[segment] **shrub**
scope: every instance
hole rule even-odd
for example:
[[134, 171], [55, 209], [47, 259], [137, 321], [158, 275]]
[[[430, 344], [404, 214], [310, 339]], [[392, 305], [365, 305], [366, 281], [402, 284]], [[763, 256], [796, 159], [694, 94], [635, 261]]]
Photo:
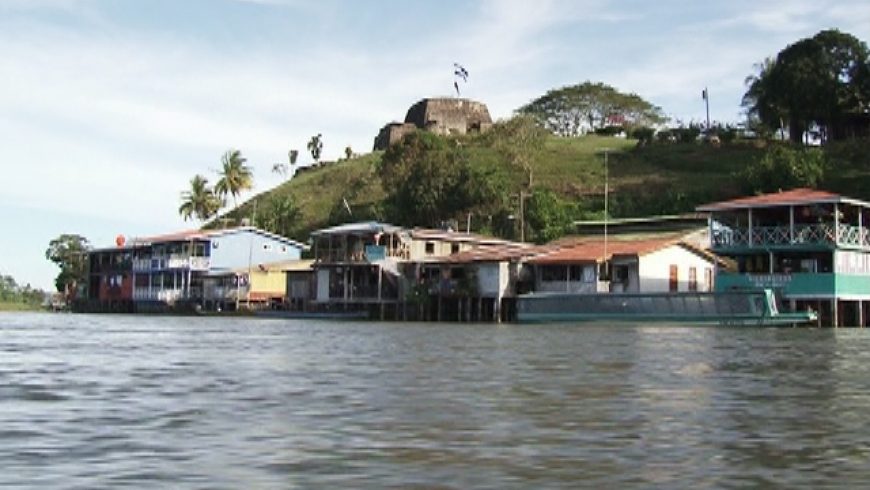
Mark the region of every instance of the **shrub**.
[[798, 187], [808, 187], [815, 188], [822, 182], [827, 164], [824, 153], [818, 149], [797, 149], [782, 145], [777, 145], [771, 147], [760, 160], [750, 165], [741, 173], [740, 177], [746, 190], [752, 193], [763, 193]]

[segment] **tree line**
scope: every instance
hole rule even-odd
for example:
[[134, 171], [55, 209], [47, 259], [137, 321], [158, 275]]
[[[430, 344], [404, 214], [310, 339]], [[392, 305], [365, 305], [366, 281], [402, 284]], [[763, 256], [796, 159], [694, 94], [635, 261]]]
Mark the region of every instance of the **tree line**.
[[11, 275], [6, 275], [0, 274], [0, 303], [12, 303], [33, 306], [39, 306], [44, 302], [46, 293], [40, 289], [36, 288], [32, 288], [30, 284], [20, 285], [16, 281]]

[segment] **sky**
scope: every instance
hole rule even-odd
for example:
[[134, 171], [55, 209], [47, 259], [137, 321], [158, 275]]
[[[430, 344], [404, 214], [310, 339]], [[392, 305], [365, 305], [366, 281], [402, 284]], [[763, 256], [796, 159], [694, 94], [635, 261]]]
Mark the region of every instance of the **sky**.
[[97, 247], [113, 245], [116, 236], [146, 236], [197, 227], [179, 216], [180, 195], [196, 173], [215, 181], [221, 155], [230, 148], [240, 149], [254, 170], [255, 189], [243, 199], [278, 185], [283, 179], [270, 171], [275, 162], [286, 162], [288, 149], [299, 149], [301, 165], [312, 161], [304, 146], [312, 135], [322, 133], [324, 159], [337, 159], [348, 145], [357, 153], [369, 152], [380, 126], [402, 118], [410, 105], [424, 97], [453, 96], [453, 62], [459, 62], [471, 73], [461, 95], [487, 104], [494, 120], [509, 118], [517, 108], [551, 89], [586, 81], [603, 82], [625, 92], [634, 92], [663, 109], [665, 115], [686, 123], [706, 118], [701, 89], [708, 87], [711, 118], [724, 123], [743, 120], [740, 105], [746, 77], [756, 72], [754, 65], [793, 42], [827, 28], [837, 28], [867, 41], [870, 30], [870, 2], [811, 0], [648, 1], [560, 0], [445, 0], [422, 2], [391, 0], [0, 0], [0, 221], [0, 274], [12, 275], [19, 283], [50, 289], [59, 269], [43, 257], [49, 241], [63, 233], [80, 234]]

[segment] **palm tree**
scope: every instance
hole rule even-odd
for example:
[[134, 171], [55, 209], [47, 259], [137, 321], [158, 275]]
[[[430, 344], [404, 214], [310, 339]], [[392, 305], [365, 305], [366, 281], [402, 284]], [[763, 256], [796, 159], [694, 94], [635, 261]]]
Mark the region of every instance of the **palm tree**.
[[250, 167], [245, 164], [246, 160], [239, 150], [230, 149], [221, 158], [222, 168], [219, 174], [221, 178], [218, 181], [215, 186], [215, 193], [223, 199], [229, 193], [233, 198], [234, 208], [237, 207], [237, 196], [245, 190], [250, 190], [253, 186], [253, 175]]
[[288, 171], [294, 167], [296, 163], [298, 156], [298, 150], [290, 150], [288, 153], [289, 166], [284, 163], [277, 163], [273, 164], [272, 171], [274, 173], [279, 174], [285, 177], [288, 173]]
[[745, 77], [744, 83], [747, 88], [740, 104], [747, 110], [747, 115], [751, 121], [755, 121], [768, 131], [783, 130], [783, 121], [788, 119], [788, 111], [783, 104], [781, 98], [782, 90], [777, 87], [774, 72], [776, 68], [776, 58], [766, 58], [763, 62], [752, 65], [759, 73]]
[[319, 132], [316, 136], [312, 136], [307, 145], [307, 147], [313, 158], [315, 163], [319, 163], [320, 158], [322, 153], [323, 144], [322, 140], [322, 136]]
[[220, 201], [209, 186], [206, 178], [201, 175], [196, 175], [190, 182], [190, 190], [182, 192], [182, 203], [179, 209], [179, 214], [182, 215], [185, 221], [193, 217], [201, 221], [205, 221], [215, 215], [220, 207]]

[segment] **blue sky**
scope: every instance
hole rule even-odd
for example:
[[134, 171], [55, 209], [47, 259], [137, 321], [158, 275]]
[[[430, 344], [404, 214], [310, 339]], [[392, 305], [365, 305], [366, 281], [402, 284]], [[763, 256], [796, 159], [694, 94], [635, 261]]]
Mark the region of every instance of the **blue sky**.
[[552, 88], [592, 79], [638, 94], [663, 108], [667, 115], [687, 122], [705, 117], [700, 91], [709, 86], [712, 118], [725, 122], [738, 122], [744, 78], [753, 72], [753, 65], [799, 39], [833, 26], [867, 40], [870, 29], [870, 3], [843, 1], [696, 1], [512, 0], [423, 2], [328, 0], [0, 0], [0, 134], [2, 183], [0, 187], [0, 273], [13, 275], [19, 282], [49, 289], [57, 270], [43, 255], [49, 241], [61, 233], [79, 233], [100, 247], [112, 244], [116, 235], [141, 236], [195, 227], [178, 216], [179, 195], [193, 175], [201, 172], [213, 180], [222, 152], [239, 147], [254, 168], [257, 193], [277, 185], [281, 180], [270, 172], [273, 162], [284, 161], [289, 148], [299, 149], [306, 164], [305, 143], [312, 134], [323, 133], [325, 159], [337, 158], [348, 144], [357, 152], [369, 151], [376, 133], [384, 123], [402, 118], [409, 105], [423, 97], [452, 94], [452, 62], [460, 62], [472, 73], [462, 95], [487, 103], [495, 119], [510, 117], [514, 109]]

